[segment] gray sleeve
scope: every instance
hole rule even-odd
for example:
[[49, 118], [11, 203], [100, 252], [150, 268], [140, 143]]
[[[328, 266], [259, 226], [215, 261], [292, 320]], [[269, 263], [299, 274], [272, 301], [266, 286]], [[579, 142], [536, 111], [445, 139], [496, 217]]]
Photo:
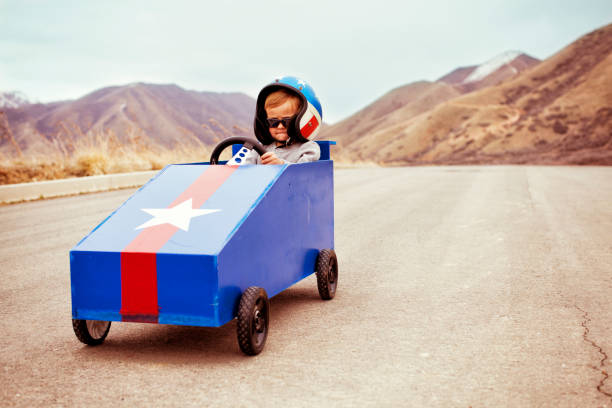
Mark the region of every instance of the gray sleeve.
[[299, 150], [299, 157], [296, 163], [300, 163], [316, 161], [320, 158], [320, 150], [319, 145], [313, 141], [309, 141], [303, 144], [302, 144]]

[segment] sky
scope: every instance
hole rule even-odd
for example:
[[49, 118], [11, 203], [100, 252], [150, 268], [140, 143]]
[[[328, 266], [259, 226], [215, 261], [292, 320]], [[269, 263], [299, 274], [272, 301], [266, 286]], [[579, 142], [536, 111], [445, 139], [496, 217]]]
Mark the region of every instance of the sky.
[[292, 75], [303, 78], [312, 85], [322, 103], [325, 123], [334, 123], [354, 113], [392, 89], [419, 80], [433, 81], [458, 67], [483, 63], [504, 51], [517, 50], [543, 60], [586, 33], [612, 22], [612, 0], [474, 0], [452, 1], [431, 0], [319, 1], [268, 0], [250, 1], [144, 1], [0, 0], [0, 91], [21, 91], [32, 101], [47, 102], [78, 98], [101, 87], [140, 82], [165, 84], [173, 83], [190, 90], [222, 92], [243, 92], [255, 98], [261, 88], [279, 76]]

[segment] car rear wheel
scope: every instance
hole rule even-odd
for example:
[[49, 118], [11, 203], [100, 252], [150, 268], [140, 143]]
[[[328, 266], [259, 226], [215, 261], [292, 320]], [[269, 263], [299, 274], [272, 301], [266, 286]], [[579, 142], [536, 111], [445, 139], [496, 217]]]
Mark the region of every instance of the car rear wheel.
[[237, 329], [238, 341], [241, 351], [248, 355], [257, 355], [263, 350], [267, 337], [268, 332], [269, 314], [270, 305], [266, 291], [262, 288], [253, 286], [246, 289], [242, 295], [240, 301], [237, 320]]
[[318, 289], [320, 296], [323, 300], [330, 300], [335, 296], [338, 280], [338, 267], [337, 258], [334, 249], [324, 249], [319, 252], [316, 262], [315, 269]]
[[110, 329], [111, 323], [110, 321], [84, 320], [76, 319], [72, 319], [73, 330], [74, 330], [76, 336], [81, 342], [92, 346], [102, 344], [107, 336]]

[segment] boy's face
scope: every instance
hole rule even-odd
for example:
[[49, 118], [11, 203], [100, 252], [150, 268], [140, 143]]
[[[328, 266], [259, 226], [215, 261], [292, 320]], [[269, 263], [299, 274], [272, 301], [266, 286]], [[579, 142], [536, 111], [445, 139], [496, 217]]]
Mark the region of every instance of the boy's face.
[[[292, 117], [296, 114], [298, 109], [295, 105], [291, 100], [287, 100], [282, 104], [275, 107], [271, 107], [266, 109], [267, 117], [269, 119], [279, 119]], [[276, 141], [280, 142], [284, 142], [288, 140], [289, 136], [286, 128], [281, 121], [277, 127], [269, 127], [270, 134]]]

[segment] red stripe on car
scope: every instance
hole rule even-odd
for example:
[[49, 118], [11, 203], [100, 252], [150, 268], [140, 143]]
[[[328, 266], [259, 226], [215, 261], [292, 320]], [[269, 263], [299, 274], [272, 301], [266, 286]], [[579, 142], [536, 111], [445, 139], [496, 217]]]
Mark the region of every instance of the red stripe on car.
[[[121, 310], [122, 320], [127, 321], [157, 322], [159, 313], [157, 294], [157, 279], [156, 254], [180, 228], [167, 224], [163, 224], [146, 228], [139, 234], [121, 251], [121, 263], [122, 305]], [[226, 166], [212, 165], [207, 167], [199, 177], [166, 208], [171, 208], [191, 198], [193, 208], [201, 208], [204, 204], [231, 175], [236, 170], [238, 166]]]

